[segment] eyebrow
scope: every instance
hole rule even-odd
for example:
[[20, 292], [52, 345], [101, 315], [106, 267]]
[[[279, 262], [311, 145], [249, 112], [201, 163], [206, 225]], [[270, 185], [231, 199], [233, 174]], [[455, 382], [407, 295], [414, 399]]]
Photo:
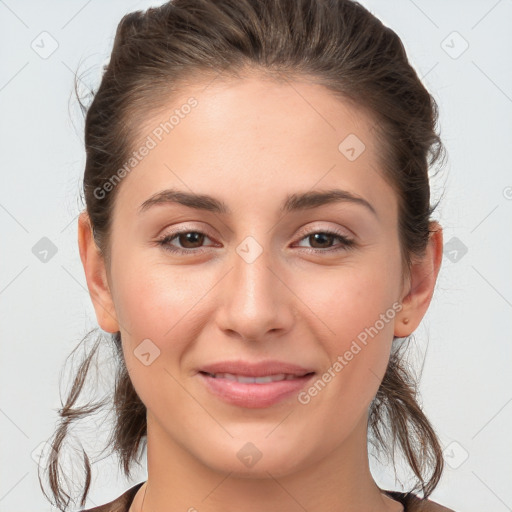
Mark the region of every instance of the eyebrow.
[[[376, 210], [367, 200], [348, 191], [337, 189], [322, 191], [313, 191], [291, 194], [286, 197], [281, 207], [281, 213], [287, 213], [315, 208], [328, 204], [342, 202], [347, 202], [363, 206], [378, 217]], [[142, 203], [139, 208], [139, 214], [158, 204], [180, 204], [187, 207], [214, 213], [230, 215], [232, 213], [228, 206], [222, 201], [209, 195], [192, 193], [173, 189], [166, 189], [153, 195]]]

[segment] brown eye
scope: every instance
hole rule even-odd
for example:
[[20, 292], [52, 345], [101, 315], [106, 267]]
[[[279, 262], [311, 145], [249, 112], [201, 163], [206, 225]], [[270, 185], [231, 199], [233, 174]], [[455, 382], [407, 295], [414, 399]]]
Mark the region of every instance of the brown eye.
[[[309, 235], [308, 238], [310, 242], [314, 248], [327, 248], [332, 245], [328, 242], [333, 242], [336, 237], [332, 234], [320, 232], [321, 233], [317, 233]], [[315, 247], [315, 244], [319, 244], [319, 246]]]
[[[185, 230], [167, 235], [157, 242], [166, 250], [174, 253], [185, 254], [196, 254], [204, 251], [202, 245], [204, 244], [205, 238], [210, 239], [206, 234], [199, 231]], [[178, 245], [173, 244], [172, 241], [177, 241]]]
[[[301, 242], [305, 240], [311, 245], [311, 248], [305, 248], [307, 251], [315, 253], [326, 253], [347, 250], [355, 246], [356, 241], [347, 237], [342, 233], [334, 231], [319, 231], [317, 232], [312, 232], [301, 239]], [[337, 246], [332, 244], [336, 239], [342, 242]]]
[[187, 248], [192, 249], [197, 248], [195, 244], [199, 244], [201, 245], [204, 239], [205, 235], [199, 232], [189, 231], [191, 232], [186, 232], [177, 234], [175, 238], [179, 241], [183, 248]]

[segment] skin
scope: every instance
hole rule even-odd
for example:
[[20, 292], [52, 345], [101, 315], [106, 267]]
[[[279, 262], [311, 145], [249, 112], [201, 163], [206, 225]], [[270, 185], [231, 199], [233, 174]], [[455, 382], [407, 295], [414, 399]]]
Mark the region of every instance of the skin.
[[[143, 125], [154, 128], [192, 95], [199, 103], [120, 183], [113, 213], [110, 265], [106, 264], [93, 241], [86, 212], [79, 219], [79, 250], [99, 326], [107, 332], [121, 331], [126, 362], [133, 385], [147, 408], [147, 450], [148, 480], [139, 491], [129, 511], [139, 512], [145, 490], [143, 511], [198, 510], [202, 512], [239, 511], [401, 511], [403, 506], [382, 494], [369, 471], [366, 433], [368, 408], [379, 387], [388, 362], [393, 336], [406, 337], [418, 327], [431, 301], [442, 258], [442, 230], [438, 223], [423, 258], [416, 260], [407, 278], [399, 257], [397, 194], [379, 172], [372, 120], [319, 85], [307, 81], [277, 82], [255, 75], [189, 88]], [[356, 336], [374, 323], [397, 302], [403, 307], [308, 404], [301, 404], [295, 396], [263, 409], [247, 409], [228, 404], [210, 394], [195, 373], [199, 365], [229, 359], [276, 359], [314, 368], [320, 376], [348, 349]], [[347, 190], [371, 202], [377, 215], [355, 203], [335, 203], [283, 215], [278, 210], [287, 194], [334, 188]], [[224, 201], [234, 213], [227, 215], [201, 211], [174, 204], [160, 204], [139, 215], [138, 207], [153, 194], [170, 187], [214, 196]], [[175, 238], [171, 245], [191, 251], [188, 255], [173, 255], [155, 242], [174, 229], [205, 232], [203, 241]], [[364, 142], [366, 150], [352, 162], [338, 150], [339, 143], [351, 132]], [[358, 243], [355, 247], [334, 252], [330, 248], [343, 247], [339, 239], [316, 240], [309, 235], [335, 228]], [[147, 367], [133, 353], [147, 337], [160, 349], [160, 355]], [[248, 235], [261, 245], [262, 254], [249, 264], [235, 250]], [[249, 441], [263, 454], [253, 467], [245, 467], [236, 454]], [[307, 249], [318, 248], [318, 254], [308, 254]]]

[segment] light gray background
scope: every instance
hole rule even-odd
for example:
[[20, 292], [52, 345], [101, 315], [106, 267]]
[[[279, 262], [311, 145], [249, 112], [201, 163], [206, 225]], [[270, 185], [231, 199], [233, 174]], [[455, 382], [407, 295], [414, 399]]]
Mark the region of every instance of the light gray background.
[[[511, 459], [512, 389], [511, 385], [512, 327], [512, 180], [510, 146], [512, 131], [512, 0], [396, 0], [392, 1], [364, 0], [364, 4], [402, 37], [411, 61], [438, 102], [441, 110], [441, 133], [448, 152], [448, 163], [433, 184], [434, 199], [444, 186], [446, 194], [437, 216], [444, 227], [445, 255], [433, 303], [416, 336], [420, 356], [426, 354], [420, 388], [425, 409], [445, 446], [446, 473], [432, 498], [454, 509], [467, 512], [512, 510]], [[78, 70], [85, 86], [97, 87], [103, 62], [108, 59], [117, 23], [126, 12], [162, 3], [145, 1], [0, 1], [0, 66], [1, 156], [0, 218], [2, 238], [0, 254], [1, 353], [0, 424], [0, 511], [52, 510], [41, 494], [32, 453], [53, 434], [59, 402], [59, 374], [67, 355], [89, 328], [96, 325], [78, 253], [76, 239], [79, 185], [85, 160], [82, 142], [83, 120], [72, 94], [73, 71]], [[88, 507], [105, 503], [145, 477], [144, 466], [128, 481], [118, 475], [114, 460], [95, 463]], [[31, 250], [45, 236], [57, 247], [57, 253], [43, 263]], [[396, 483], [376, 466], [377, 479], [390, 489]], [[54, 44], [59, 44], [53, 54], [40, 56]]]

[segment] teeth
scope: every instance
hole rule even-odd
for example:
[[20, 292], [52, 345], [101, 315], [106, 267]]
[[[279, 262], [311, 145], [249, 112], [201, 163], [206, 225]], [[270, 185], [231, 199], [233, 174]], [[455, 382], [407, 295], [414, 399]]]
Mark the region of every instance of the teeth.
[[288, 374], [281, 374], [273, 375], [262, 377], [253, 377], [230, 374], [231, 373], [220, 373], [214, 374], [208, 373], [209, 376], [216, 378], [223, 378], [229, 380], [236, 381], [242, 383], [256, 383], [261, 384], [279, 381], [286, 380], [291, 380], [296, 378], [299, 376]]

